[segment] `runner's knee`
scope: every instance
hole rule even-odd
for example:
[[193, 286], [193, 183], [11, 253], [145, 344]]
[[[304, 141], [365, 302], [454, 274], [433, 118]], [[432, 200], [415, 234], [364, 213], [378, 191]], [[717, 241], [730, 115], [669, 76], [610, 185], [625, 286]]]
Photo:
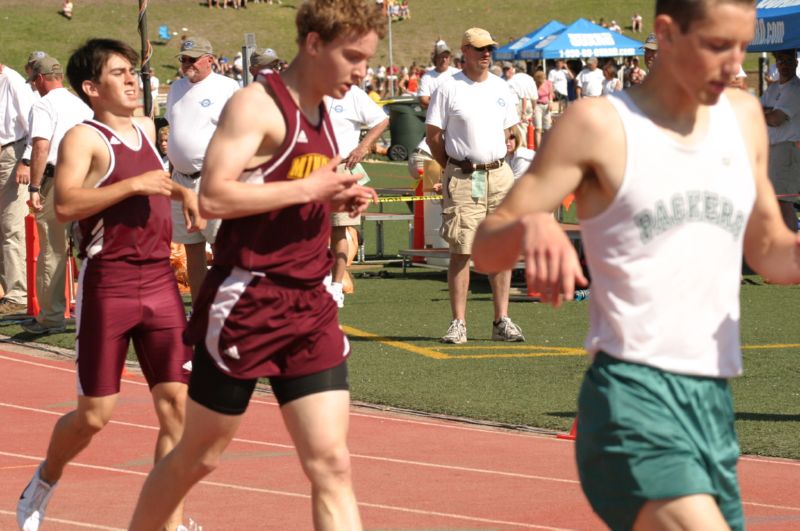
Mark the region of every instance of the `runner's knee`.
[[307, 458], [303, 459], [303, 467], [312, 483], [318, 487], [323, 487], [344, 482], [349, 482], [351, 469], [349, 450], [344, 443], [335, 447], [322, 449], [313, 449], [311, 454]]

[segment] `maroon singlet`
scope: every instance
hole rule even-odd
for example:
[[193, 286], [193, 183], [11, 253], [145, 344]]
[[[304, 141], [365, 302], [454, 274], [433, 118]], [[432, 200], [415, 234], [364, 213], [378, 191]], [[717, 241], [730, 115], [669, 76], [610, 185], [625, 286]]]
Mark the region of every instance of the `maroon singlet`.
[[[133, 263], [158, 261], [169, 258], [172, 226], [170, 198], [162, 195], [135, 195], [79, 222], [80, 238], [79, 255], [82, 259], [89, 258], [96, 260], [122, 260]], [[164, 169], [161, 159], [150, 140], [137, 124], [133, 124], [139, 136], [139, 148], [131, 147], [111, 129], [96, 121], [90, 120], [82, 123], [97, 130], [108, 145], [111, 158], [109, 170], [95, 187], [100, 188], [152, 170]]]
[[[310, 287], [320, 283], [330, 271], [333, 261], [329, 250], [330, 228], [330, 203], [312, 202], [241, 218], [224, 220], [217, 235], [214, 262], [218, 265], [262, 272], [277, 280]], [[238, 179], [243, 182], [262, 183], [305, 178], [314, 170], [327, 163], [338, 151], [331, 124], [324, 105], [320, 104], [320, 123], [316, 127], [308, 121], [290, 95], [278, 73], [268, 71], [258, 78], [264, 81], [282, 112], [286, 126], [286, 137], [277, 154], [269, 161], [255, 168], [245, 171]]]

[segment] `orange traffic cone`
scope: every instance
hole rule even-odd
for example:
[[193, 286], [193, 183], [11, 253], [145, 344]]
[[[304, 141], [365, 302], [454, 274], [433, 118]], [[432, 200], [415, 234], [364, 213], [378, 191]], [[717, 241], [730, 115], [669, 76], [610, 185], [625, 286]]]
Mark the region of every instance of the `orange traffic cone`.
[[577, 414], [571, 426], [569, 433], [565, 434], [562, 433], [556, 434], [556, 437], [560, 439], [571, 440], [576, 440], [578, 420]]

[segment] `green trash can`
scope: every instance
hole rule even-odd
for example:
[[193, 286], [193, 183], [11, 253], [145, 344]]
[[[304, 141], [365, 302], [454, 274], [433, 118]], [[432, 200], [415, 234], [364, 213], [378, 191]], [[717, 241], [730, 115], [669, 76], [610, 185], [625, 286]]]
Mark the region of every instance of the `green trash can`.
[[389, 112], [390, 123], [389, 127], [391, 139], [388, 154], [389, 158], [394, 161], [401, 161], [408, 160], [409, 156], [426, 134], [425, 123], [426, 111], [415, 97], [392, 100], [384, 106]]

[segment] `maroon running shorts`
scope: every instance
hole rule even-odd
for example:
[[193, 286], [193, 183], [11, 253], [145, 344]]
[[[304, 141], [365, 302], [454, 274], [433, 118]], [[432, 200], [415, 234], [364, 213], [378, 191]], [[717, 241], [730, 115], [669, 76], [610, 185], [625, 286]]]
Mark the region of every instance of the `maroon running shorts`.
[[143, 373], [150, 387], [165, 382], [188, 382], [189, 370], [183, 366], [192, 359], [191, 350], [182, 343], [182, 334], [186, 326], [185, 312], [172, 269], [168, 261], [164, 260], [144, 264], [86, 259], [82, 265], [79, 282], [76, 310], [78, 386], [78, 395], [94, 397], [108, 396], [119, 392], [121, 375], [130, 342], [132, 341]]
[[294, 378], [320, 372], [340, 365], [350, 353], [349, 342], [339, 327], [337, 305], [322, 283], [312, 287], [290, 285], [260, 272], [253, 272], [234, 267], [213, 267], [207, 275], [185, 336], [186, 343], [192, 345], [203, 344], [219, 370], [235, 378], [244, 379], [264, 377]]

